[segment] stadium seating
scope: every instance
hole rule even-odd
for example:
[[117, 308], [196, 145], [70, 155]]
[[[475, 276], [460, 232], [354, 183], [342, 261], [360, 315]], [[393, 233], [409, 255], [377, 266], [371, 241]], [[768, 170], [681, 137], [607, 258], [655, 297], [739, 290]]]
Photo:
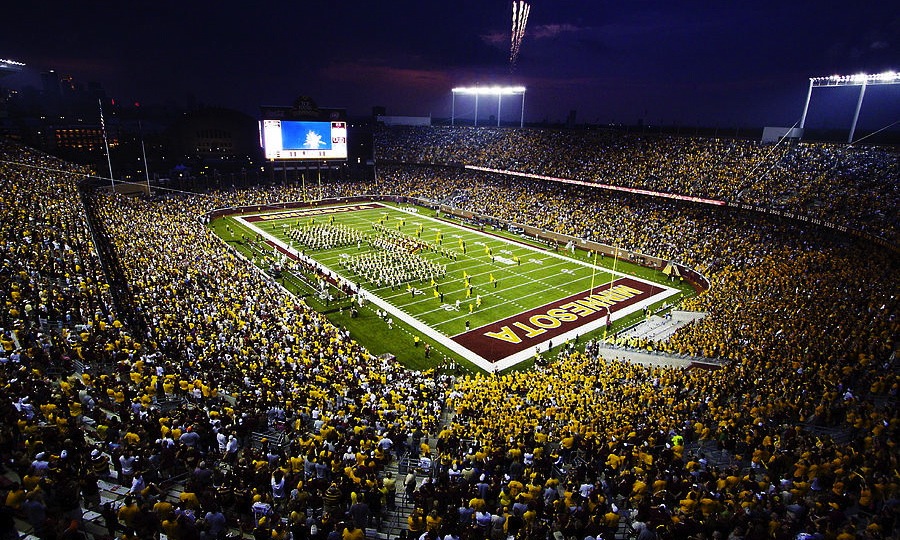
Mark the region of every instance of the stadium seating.
[[886, 238], [897, 245], [900, 167], [895, 151], [873, 147], [812, 143], [765, 144], [746, 140], [697, 138], [604, 131], [446, 127], [390, 127], [378, 132], [376, 153], [381, 161], [443, 165], [459, 164], [656, 191], [664, 193], [716, 199], [736, 204], [747, 204], [821, 219]]
[[[760, 537], [887, 538], [896, 529], [897, 358], [899, 267], [896, 255], [859, 240], [758, 214], [705, 208], [483, 173], [401, 165], [380, 168], [381, 181], [394, 194], [416, 196], [530, 225], [607, 241], [686, 263], [709, 276], [713, 288], [681, 306], [710, 313], [657, 346], [669, 351], [727, 358], [731, 364], [717, 372], [642, 366], [576, 349], [530, 372], [452, 377], [408, 371], [389, 359], [374, 358], [345, 332], [296, 300], [209, 232], [198, 219], [209, 209], [302, 198], [300, 185], [142, 199], [94, 192], [82, 206], [77, 182], [83, 171], [20, 146], [0, 142], [3, 215], [3, 349], [0, 372], [3, 417], [0, 448], [7, 479], [4, 511], [19, 528], [40, 536], [63, 532], [84, 515], [100, 533], [146, 539], [161, 531], [174, 538], [194, 538], [224, 515], [228, 530], [263, 537], [325, 538], [330, 530], [354, 532], [350, 522], [363, 518], [368, 536], [390, 538], [433, 530], [468, 538], [624, 537], [632, 531], [640, 538]], [[690, 169], [687, 163], [668, 163], [665, 155], [712, 153], [712, 161], [751, 170], [763, 151], [747, 143], [686, 143], [663, 139], [620, 150], [640, 168]], [[436, 129], [444, 144], [397, 144], [422, 155], [392, 154], [399, 161], [444, 161], [447, 147], [497, 169], [514, 165]], [[470, 137], [534, 149], [533, 163], [557, 174], [591, 168], [563, 153], [541, 154], [528, 132], [487, 130]], [[766, 188], [761, 182], [740, 187], [728, 179], [684, 180], [672, 186], [715, 197]], [[144, 324], [140, 331], [121, 316], [108, 289], [118, 271]], [[368, 183], [327, 183], [329, 197], [373, 192]], [[817, 159], [835, 149], [786, 150], [782, 161]], [[409, 500], [397, 498], [393, 479], [413, 470]], [[610, 150], [622, 143], [618, 137], [596, 135]], [[559, 149], [569, 135], [547, 132]], [[838, 152], [834, 163], [854, 163], [855, 157]], [[96, 253], [111, 253], [115, 264], [102, 264]]]

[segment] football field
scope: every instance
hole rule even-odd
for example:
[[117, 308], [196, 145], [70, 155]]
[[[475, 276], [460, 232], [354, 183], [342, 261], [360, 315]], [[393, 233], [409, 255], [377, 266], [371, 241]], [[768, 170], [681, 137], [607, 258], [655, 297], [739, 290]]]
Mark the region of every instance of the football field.
[[430, 339], [484, 370], [499, 371], [518, 364], [553, 346], [606, 326], [622, 318], [680, 293], [678, 289], [608, 268], [583, 257], [573, 257], [566, 248], [558, 251], [441, 218], [432, 211], [415, 207], [371, 202], [338, 206], [302, 208], [270, 213], [233, 216], [236, 220], [285, 258], [317, 266], [334, 285], [353, 291], [383, 314], [384, 320], [401, 321], [425, 338]]

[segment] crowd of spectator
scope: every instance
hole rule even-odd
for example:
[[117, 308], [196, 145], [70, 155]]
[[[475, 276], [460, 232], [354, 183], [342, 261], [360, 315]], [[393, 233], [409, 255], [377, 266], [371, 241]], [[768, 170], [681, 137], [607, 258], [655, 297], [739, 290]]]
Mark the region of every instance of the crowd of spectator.
[[896, 152], [876, 147], [784, 142], [777, 144], [745, 140], [687, 137], [603, 131], [445, 127], [383, 127], [376, 137], [376, 155], [380, 161], [445, 165], [472, 165], [496, 169], [714, 199], [778, 209], [829, 221], [887, 238], [896, 244], [900, 227], [896, 210], [900, 205], [900, 164]]
[[[574, 528], [579, 535], [602, 533], [602, 518], [622, 499], [633, 501], [639, 522], [663, 527], [667, 536], [690, 536], [705, 528], [709, 538], [719, 526], [722, 532], [782, 536], [818, 530], [825, 537], [849, 530], [847, 515], [870, 503], [873, 493], [891, 485], [896, 459], [887, 431], [898, 425], [894, 402], [897, 389], [896, 361], [898, 262], [896, 256], [821, 230], [740, 213], [609, 194], [589, 189], [439, 168], [399, 166], [380, 169], [382, 184], [404, 193], [467, 210], [679, 260], [702, 269], [712, 278], [712, 290], [682, 306], [709, 312], [709, 316], [653, 347], [671, 352], [725, 358], [732, 363], [721, 373], [652, 371], [617, 362], [571, 355], [541, 371], [461, 380], [452, 393], [458, 414], [448, 430], [470, 449], [453, 448], [441, 461], [448, 464], [464, 453], [460, 468], [472, 463], [472, 439], [492, 458], [493, 497], [488, 505], [509, 500], [502, 494], [533, 476], [546, 481], [550, 475], [546, 460], [541, 469], [525, 454], [540, 455], [548, 439], [559, 442], [563, 454], [578, 450], [588, 457], [589, 482], [606, 503], [586, 504], [596, 515], [575, 504], [546, 508], [537, 497], [541, 483], [525, 486], [545, 513], [539, 524], [553, 522], [551, 529]], [[730, 470], [707, 470], [678, 449], [678, 461], [672, 461], [670, 438], [711, 440], [750, 463], [749, 475]], [[860, 448], [836, 446], [796, 429], [803, 424], [840, 425], [865, 445]], [[706, 501], [705, 506], [683, 503], [681, 498]], [[572, 511], [585, 511], [574, 525]], [[840, 527], [828, 519], [840, 514]], [[809, 475], [810, 467], [828, 472]], [[642, 456], [628, 450], [644, 447]], [[518, 463], [518, 476], [508, 473]], [[646, 488], [638, 503], [632, 498]]]
[[[711, 314], [655, 347], [730, 360], [720, 371], [646, 367], [575, 350], [538, 369], [499, 375], [447, 376], [407, 371], [389, 359], [374, 358], [350, 336], [288, 294], [203, 227], [199, 216], [214, 208], [300, 199], [298, 185], [144, 199], [94, 193], [85, 212], [76, 185], [79, 171], [50, 158], [4, 142], [0, 174], [4, 186], [3, 333], [0, 453], [15, 482], [4, 486], [3, 534], [15, 515], [27, 521], [40, 538], [74, 538], [83, 507], [103, 512], [110, 534], [127, 538], [222, 538], [228, 528], [242, 528], [257, 538], [361, 538], [400, 489], [415, 508], [408, 516], [408, 534], [426, 538], [611, 538], [626, 521], [640, 538], [888, 538], [896, 535], [898, 482], [896, 357], [898, 268], [896, 256], [855, 240], [765, 217], [499, 176], [402, 165], [381, 169], [379, 183], [325, 184], [327, 196], [373, 193], [387, 185], [391, 194], [412, 196], [682, 261], [705, 271], [713, 288], [682, 306]], [[118, 320], [91, 237], [110, 245], [148, 330], [142, 335]], [[123, 484], [129, 492], [120, 509], [99, 506], [97, 488], [101, 479]], [[403, 480], [384, 475], [385, 466], [405, 452], [419, 465]], [[182, 487], [174, 504], [164, 494], [176, 478]], [[255, 440], [253, 433], [276, 430], [280, 440]], [[825, 427], [847, 435], [853, 444], [825, 435]]]
[[[92, 401], [69, 400], [73, 387], [63, 376], [73, 373], [75, 364], [108, 358], [110, 348], [123, 337], [122, 325], [117, 317], [102, 266], [93, 243], [92, 236], [75, 184], [85, 170], [18, 146], [0, 142], [0, 184], [2, 188], [2, 259], [0, 277], [4, 305], [0, 319], [0, 382], [0, 453], [3, 457], [0, 468], [27, 463], [15, 483], [5, 487], [8, 493], [0, 517], [0, 536], [8, 538], [15, 533], [12, 511], [20, 512], [38, 534], [46, 534], [51, 530], [48, 512], [67, 529], [78, 505], [80, 462], [77, 451], [84, 443], [76, 419]], [[51, 467], [49, 458], [51, 450], [59, 456]]]
[[[373, 506], [380, 497], [378, 471], [390, 457], [378, 444], [383, 438], [403, 444], [408, 434], [433, 431], [440, 413], [441, 389], [428, 374], [406, 371], [393, 361], [374, 359], [344, 331], [304, 306], [229, 250], [200, 225], [193, 210], [205, 200], [170, 198], [149, 204], [143, 200], [99, 197], [94, 206], [129, 278], [139, 305], [143, 307], [154, 331], [149, 346], [174, 366], [161, 372], [156, 368], [157, 378], [175, 374], [199, 401], [223, 391], [233, 397], [234, 404], [222, 405], [206, 430], [230, 430], [252, 414], [265, 419], [264, 427], [275, 421], [289, 432], [311, 438], [306, 442], [292, 436], [289, 452], [267, 460], [268, 468], [265, 477], [294, 462], [287, 480], [292, 488], [301, 480], [307, 482], [298, 497], [309, 501], [311, 491], [324, 498], [331, 482], [341, 492], [332, 506], [345, 505], [353, 492]], [[310, 519], [343, 520], [332, 508], [300, 506], [299, 510]], [[337, 524], [321, 522], [317, 529], [327, 531]], [[236, 474], [232, 482], [245, 481], [247, 474]], [[268, 483], [251, 486], [267, 492]], [[312, 479], [302, 473], [315, 469], [316, 475]], [[211, 404], [203, 404], [204, 413], [212, 412]]]
[[[19, 482], [5, 487], [4, 534], [10, 532], [12, 511], [28, 521], [36, 537], [55, 538], [81, 519], [81, 506], [105, 513], [110, 534], [146, 539], [161, 531], [172, 538], [223, 537], [219, 514], [264, 538], [271, 530], [293, 531], [295, 538], [324, 537], [333, 529], [359, 531], [343, 512], [358, 500], [376, 510], [386, 495], [381, 470], [395, 452], [435, 429], [444, 383], [427, 373], [408, 372], [392, 360], [373, 358], [345, 332], [299, 302], [209, 235], [196, 218], [195, 206], [208, 201], [170, 198], [153, 202], [96, 195], [91, 207], [100, 226], [95, 235], [112, 244], [150, 332], [137, 336], [117, 320], [89, 239], [90, 233], [75, 184], [80, 175], [57, 171], [66, 165], [18, 147], [4, 146], [3, 180], [10, 210], [3, 218], [6, 255], [2, 266], [7, 307], [4, 320], [2, 456]], [[98, 480], [120, 481], [130, 491], [122, 510], [97, 506]], [[172, 505], [161, 496], [174, 476], [186, 480], [179, 504]], [[252, 433], [275, 429], [292, 435], [278, 445], [252, 440]]]
[[[100, 354], [108, 341], [117, 333], [109, 333], [116, 321], [111, 299], [83, 212], [73, 213], [67, 210], [81, 206], [78, 194], [72, 187], [83, 171], [69, 164], [46, 160], [45, 156], [25, 149], [0, 147], [0, 161], [5, 173], [0, 179], [0, 188], [4, 194], [2, 244], [3, 271], [2, 292], [6, 304], [0, 318], [4, 352], [27, 356], [45, 366], [70, 360], [58, 343], [70, 340], [79, 356]], [[9, 166], [10, 162], [21, 163], [26, 166]]]
[[710, 242], [711, 237], [720, 240], [734, 227], [744, 223], [744, 233], [757, 240], [767, 234], [763, 225], [769, 220], [756, 218], [750, 222], [732, 210], [669, 201], [549, 182], [539, 182], [503, 175], [434, 167], [384, 166], [380, 170], [380, 182], [392, 193], [416, 197], [510, 222], [619, 247], [633, 252], [648, 254], [704, 270], [744, 257], [740, 246]]

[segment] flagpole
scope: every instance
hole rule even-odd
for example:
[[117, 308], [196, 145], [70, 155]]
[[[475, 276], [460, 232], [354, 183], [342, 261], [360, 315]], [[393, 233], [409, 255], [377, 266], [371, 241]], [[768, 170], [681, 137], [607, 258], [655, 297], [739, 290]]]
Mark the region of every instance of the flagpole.
[[[614, 246], [614, 253], [613, 274], [612, 278], [609, 283], [609, 290], [612, 290], [613, 281], [615, 281], [616, 275], [615, 275], [618, 257], [618, 242]], [[607, 308], [607, 325], [604, 326], [604, 340], [606, 340], [610, 324], [612, 311], [611, 310], [612, 306]]]
[[111, 184], [111, 188], [114, 192], [114, 182], [109, 149], [107, 135], [105, 125], [105, 121], [102, 108], [102, 99], [98, 98], [98, 102], [100, 117], [101, 129], [108, 163], [110, 180]]
[[149, 169], [147, 162], [147, 160], [145, 148], [143, 135], [141, 122], [139, 120], [139, 129], [141, 137], [141, 141], [143, 160], [144, 165], [145, 169], [145, 174], [147, 186], [147, 193], [149, 197], [151, 194], [150, 186]]
[[615, 275], [618, 257], [618, 242], [614, 247], [614, 257], [613, 272], [614, 274], [612, 279], [610, 282], [610, 289], [612, 288], [612, 284], [615, 279]]

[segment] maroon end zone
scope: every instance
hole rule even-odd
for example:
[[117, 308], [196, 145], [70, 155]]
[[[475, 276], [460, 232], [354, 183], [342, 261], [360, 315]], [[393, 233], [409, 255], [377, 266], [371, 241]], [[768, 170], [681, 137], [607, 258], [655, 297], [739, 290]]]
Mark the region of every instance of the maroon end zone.
[[595, 290], [594, 294], [586, 291], [502, 320], [453, 336], [453, 340], [492, 363], [596, 320], [607, 317], [607, 315], [660, 293], [663, 289], [652, 284], [624, 277]]
[[280, 212], [269, 214], [255, 215], [242, 217], [242, 219], [249, 223], [253, 223], [261, 221], [268, 221], [325, 215], [383, 208], [386, 208], [378, 203], [363, 203], [346, 206], [328, 207], [312, 207], [295, 209], [285, 212]]

